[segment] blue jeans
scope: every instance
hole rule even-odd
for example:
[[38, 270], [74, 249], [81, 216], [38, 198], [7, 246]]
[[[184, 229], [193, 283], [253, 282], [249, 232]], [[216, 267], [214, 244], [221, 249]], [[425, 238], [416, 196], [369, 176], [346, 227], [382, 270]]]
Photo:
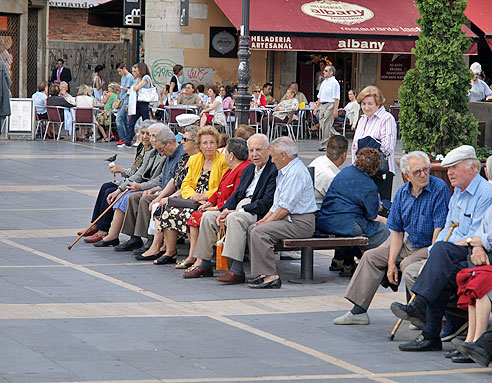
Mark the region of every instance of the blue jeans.
[[127, 132], [126, 139], [126, 145], [130, 147], [135, 134], [134, 128], [137, 121], [141, 116], [143, 120], [149, 119], [149, 102], [145, 102], [137, 101], [136, 106], [136, 114], [131, 116], [129, 122], [129, 128]]
[[127, 112], [128, 99], [126, 98], [121, 109], [117, 112], [116, 117], [116, 121], [117, 129], [120, 141], [125, 141], [127, 136], [129, 127], [128, 118], [128, 110]]

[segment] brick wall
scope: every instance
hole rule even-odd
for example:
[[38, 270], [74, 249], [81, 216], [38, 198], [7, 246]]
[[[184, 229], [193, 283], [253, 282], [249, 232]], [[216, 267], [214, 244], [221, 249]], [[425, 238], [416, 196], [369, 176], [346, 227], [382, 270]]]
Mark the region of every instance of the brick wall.
[[50, 7], [49, 22], [49, 40], [56, 40], [83, 41], [112, 41], [116, 42], [120, 41], [120, 29], [116, 28], [95, 26], [87, 24], [88, 14], [88, 9]]

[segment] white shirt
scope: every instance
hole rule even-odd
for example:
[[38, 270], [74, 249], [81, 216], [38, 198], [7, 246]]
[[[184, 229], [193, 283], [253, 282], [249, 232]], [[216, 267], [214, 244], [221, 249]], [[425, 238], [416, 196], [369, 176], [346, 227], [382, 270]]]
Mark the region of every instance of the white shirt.
[[217, 102], [219, 102], [218, 106], [214, 109], [208, 112], [209, 114], [213, 115], [217, 113], [223, 113], [223, 108], [222, 103], [223, 101], [221, 96], [216, 96], [213, 102], [211, 103], [212, 100], [209, 97], [206, 107], [207, 108], [211, 106]]
[[249, 186], [246, 190], [246, 196], [247, 198], [251, 198], [255, 190], [260, 177], [265, 167], [265, 165], [263, 165], [263, 166], [259, 171], [255, 166], [255, 173], [254, 177]]
[[316, 203], [319, 209], [320, 208], [327, 191], [336, 175], [341, 171], [326, 155], [322, 155], [313, 160], [307, 167], [314, 167], [315, 171], [314, 183]]
[[351, 125], [355, 125], [357, 123], [359, 116], [360, 110], [360, 106], [355, 100], [351, 102], [350, 102], [343, 108], [346, 112], [346, 115], [348, 120]]
[[321, 103], [335, 102], [335, 99], [340, 99], [340, 86], [334, 75], [332, 77], [325, 79], [322, 83], [319, 90], [318, 97]]
[[47, 112], [46, 104], [45, 102], [47, 98], [47, 96], [45, 93], [37, 91], [37, 92], [32, 95], [31, 98], [36, 101], [35, 102], [36, 112], [38, 114], [43, 114]]

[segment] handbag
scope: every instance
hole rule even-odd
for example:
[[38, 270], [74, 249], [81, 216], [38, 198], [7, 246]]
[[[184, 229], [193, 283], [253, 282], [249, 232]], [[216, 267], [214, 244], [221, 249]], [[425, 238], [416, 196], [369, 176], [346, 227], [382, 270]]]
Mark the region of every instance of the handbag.
[[125, 97], [112, 103], [112, 109], [121, 109], [125, 101], [125, 100], [128, 96], [128, 93]]
[[137, 96], [137, 101], [142, 102], [156, 102], [160, 99], [159, 98], [156, 87], [152, 87], [148, 88], [142, 88], [138, 91]]
[[358, 151], [357, 149], [356, 156], [359, 152], [359, 151], [365, 148], [373, 148], [377, 150], [381, 153], [381, 164], [379, 169], [376, 175], [389, 174], [389, 169], [388, 156], [381, 152], [381, 142], [373, 137], [367, 136], [358, 140], [357, 145]]
[[225, 237], [225, 228], [221, 227], [220, 228], [217, 236], [216, 249], [216, 270], [228, 270], [228, 266], [227, 257], [222, 256], [223, 249]]
[[215, 113], [215, 114], [212, 120], [212, 124], [216, 124], [220, 126], [226, 126], [227, 124], [226, 120], [225, 115], [224, 113]]
[[168, 198], [168, 206], [172, 207], [181, 208], [189, 208], [195, 210], [202, 205], [197, 201], [187, 199], [171, 197], [172, 198]]

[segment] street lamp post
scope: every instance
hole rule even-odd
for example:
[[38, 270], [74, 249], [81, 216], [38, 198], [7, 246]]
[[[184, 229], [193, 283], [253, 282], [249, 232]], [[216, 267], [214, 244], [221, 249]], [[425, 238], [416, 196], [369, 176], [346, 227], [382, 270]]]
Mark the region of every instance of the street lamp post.
[[236, 116], [239, 124], [248, 124], [249, 110], [250, 108], [251, 96], [248, 92], [250, 76], [249, 63], [249, 59], [251, 55], [249, 47], [250, 46], [249, 33], [250, 0], [242, 0], [242, 21], [239, 44], [238, 56], [239, 60], [238, 75], [238, 92], [236, 96]]

